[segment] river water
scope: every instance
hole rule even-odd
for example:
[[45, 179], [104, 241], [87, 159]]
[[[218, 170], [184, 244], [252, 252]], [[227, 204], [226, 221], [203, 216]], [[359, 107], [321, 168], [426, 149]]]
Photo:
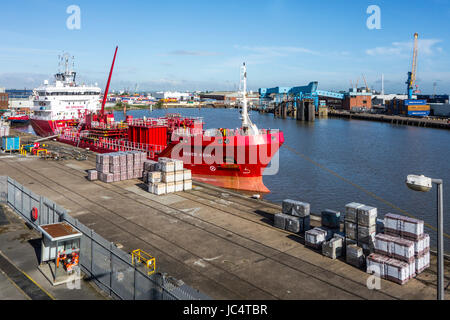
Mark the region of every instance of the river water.
[[[389, 212], [401, 214], [407, 213], [423, 220], [429, 225], [436, 227], [437, 204], [436, 187], [427, 193], [415, 192], [407, 188], [404, 182], [408, 174], [423, 174], [430, 177], [444, 179], [444, 232], [450, 235], [450, 185], [445, 183], [450, 182], [450, 131], [437, 129], [395, 125], [386, 123], [355, 120], [333, 119], [317, 119], [312, 123], [301, 122], [291, 119], [275, 119], [272, 114], [262, 114], [251, 112], [252, 121], [260, 128], [280, 129], [284, 132], [285, 144], [279, 151], [279, 169], [277, 174], [264, 176], [264, 183], [271, 190], [271, 194], [263, 195], [265, 199], [280, 203], [284, 199], [292, 199], [310, 202], [312, 212], [318, 213], [325, 209], [339, 210], [343, 213], [347, 203], [358, 202], [377, 207], [379, 218]], [[206, 128], [236, 128], [240, 126], [239, 109], [195, 109], [169, 109], [169, 113], [180, 113], [187, 116], [199, 116], [204, 118]], [[167, 110], [156, 110], [151, 113], [147, 110], [132, 110], [127, 113], [137, 117], [156, 117], [165, 115]], [[426, 227], [426, 232], [430, 233], [433, 247], [435, 243], [435, 231]], [[450, 251], [450, 239], [445, 237], [446, 252]], [[116, 112], [116, 119], [123, 119], [123, 112]]]

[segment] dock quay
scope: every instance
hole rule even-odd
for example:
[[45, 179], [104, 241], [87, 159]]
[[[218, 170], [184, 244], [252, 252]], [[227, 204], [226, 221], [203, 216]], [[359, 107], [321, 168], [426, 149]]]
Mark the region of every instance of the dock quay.
[[404, 116], [392, 115], [380, 114], [358, 113], [351, 113], [347, 111], [341, 111], [331, 110], [327, 112], [329, 117], [349, 119], [367, 120], [372, 121], [386, 122], [391, 124], [400, 125], [405, 125], [421, 127], [435, 128], [446, 129], [450, 129], [450, 123], [447, 119], [443, 120], [439, 119], [419, 118], [408, 117]]
[[[97, 181], [91, 182], [86, 179], [87, 171], [95, 167], [95, 154], [89, 151], [87, 160], [79, 161], [72, 159], [57, 161], [40, 159], [36, 157], [4, 154], [0, 156], [0, 174], [9, 176], [34, 192], [47, 197], [68, 211], [75, 218], [109, 241], [121, 246], [126, 253], [139, 248], [155, 255], [158, 268], [214, 299], [436, 299], [436, 256], [431, 256], [431, 267], [403, 286], [381, 279], [381, 290], [371, 290], [367, 288], [368, 273], [348, 265], [343, 259], [332, 260], [304, 246], [304, 239], [299, 235], [275, 228], [273, 224], [273, 216], [281, 211], [281, 206], [261, 199], [253, 199], [246, 195], [200, 183], [194, 183], [193, 190], [160, 196], [147, 193], [141, 180], [135, 179], [108, 184]], [[31, 134], [13, 132], [24, 140], [33, 138]], [[48, 145], [77, 149], [51, 140]], [[446, 261], [446, 283], [450, 278], [450, 263]], [[320, 225], [319, 219], [312, 219], [312, 226]], [[446, 299], [450, 296], [447, 288]]]

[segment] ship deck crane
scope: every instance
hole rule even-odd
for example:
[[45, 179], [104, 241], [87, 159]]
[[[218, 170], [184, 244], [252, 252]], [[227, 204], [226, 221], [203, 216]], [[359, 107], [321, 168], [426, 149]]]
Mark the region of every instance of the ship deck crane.
[[413, 55], [411, 72], [410, 70], [408, 73], [408, 78], [406, 82], [407, 86], [407, 91], [408, 99], [412, 99], [413, 95], [413, 93], [415, 93], [419, 90], [414, 90], [415, 83], [416, 79], [417, 61], [418, 47], [418, 33], [415, 33], [414, 36]]

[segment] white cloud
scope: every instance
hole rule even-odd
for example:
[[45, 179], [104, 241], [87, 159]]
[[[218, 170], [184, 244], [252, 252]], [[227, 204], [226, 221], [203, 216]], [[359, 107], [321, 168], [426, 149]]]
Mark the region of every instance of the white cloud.
[[[407, 42], [393, 42], [391, 46], [385, 47], [377, 47], [370, 49], [366, 49], [366, 54], [373, 56], [408, 56], [411, 54], [413, 47], [413, 41]], [[442, 53], [443, 49], [440, 47], [436, 47], [435, 45], [443, 41], [439, 39], [418, 39], [418, 46], [419, 54], [424, 55], [432, 55], [436, 53]]]
[[301, 47], [285, 46], [244, 46], [234, 45], [235, 48], [253, 52], [259, 54], [270, 57], [279, 56], [287, 56], [289, 55], [303, 53], [315, 55], [319, 55], [321, 53], [305, 48]]
[[220, 54], [216, 52], [200, 51], [194, 51], [180, 50], [176, 50], [168, 53], [169, 55], [173, 55], [192, 56], [216, 56]]

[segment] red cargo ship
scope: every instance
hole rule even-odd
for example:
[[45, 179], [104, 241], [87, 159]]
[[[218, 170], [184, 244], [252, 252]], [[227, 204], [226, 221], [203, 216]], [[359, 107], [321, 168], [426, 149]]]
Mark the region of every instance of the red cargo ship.
[[204, 129], [204, 121], [200, 118], [184, 117], [178, 114], [169, 114], [165, 117], [145, 119], [134, 119], [128, 115], [126, 122], [115, 122], [112, 114], [104, 113], [104, 107], [117, 51], [117, 47], [115, 53], [100, 112], [96, 113], [88, 110], [78, 113], [78, 119], [50, 120], [44, 129], [42, 124], [32, 120], [33, 129], [41, 135], [59, 134], [58, 140], [62, 142], [101, 153], [124, 150], [141, 150], [147, 152], [148, 158], [156, 160], [160, 157], [166, 157], [183, 160], [185, 168], [192, 170], [193, 179], [218, 186], [228, 188], [258, 192], [270, 192], [263, 182], [262, 178], [264, 171], [284, 141], [283, 133], [278, 130], [260, 130], [250, 120], [247, 109], [246, 88], [246, 68], [244, 63], [242, 68], [241, 79], [243, 86], [242, 126], [238, 129]]

